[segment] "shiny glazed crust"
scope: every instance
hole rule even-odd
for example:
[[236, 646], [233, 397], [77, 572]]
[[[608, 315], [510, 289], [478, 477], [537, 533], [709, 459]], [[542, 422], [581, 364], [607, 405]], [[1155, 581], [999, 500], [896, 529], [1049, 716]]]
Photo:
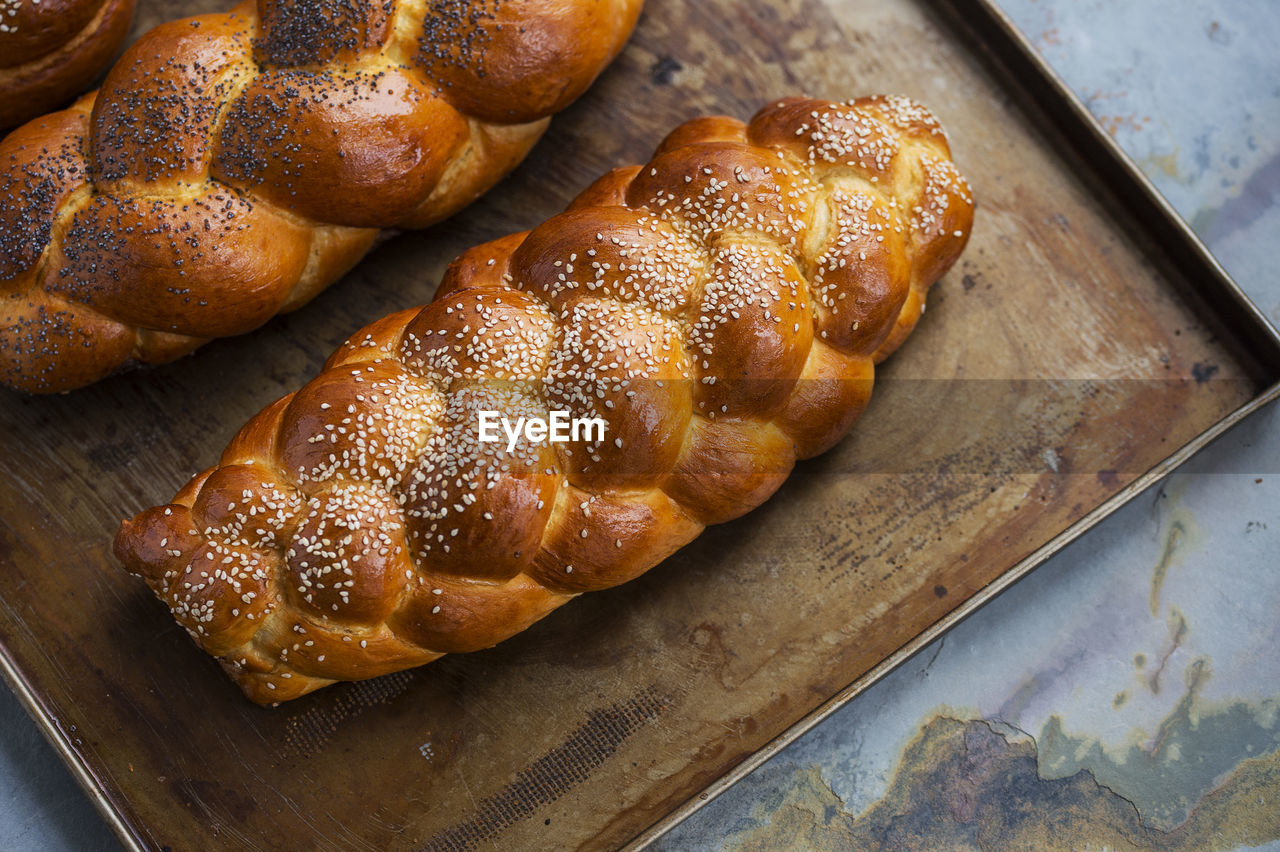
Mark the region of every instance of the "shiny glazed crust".
[[127, 37], [137, 0], [0, 0], [0, 133], [63, 104], [84, 92], [99, 74], [104, 71]]
[[[695, 119], [672, 132], [647, 164], [606, 174], [563, 213], [531, 231], [479, 246], [455, 260], [431, 305], [395, 313], [353, 335], [312, 382], [262, 411], [232, 441], [217, 466], [198, 475], [167, 505], [149, 509], [123, 524], [114, 547], [126, 570], [141, 575], [202, 647], [217, 658], [250, 698], [262, 704], [290, 699], [335, 681], [372, 677], [500, 642], [582, 592], [615, 586], [651, 568], [711, 525], [739, 516], [769, 498], [799, 459], [822, 453], [846, 432], [870, 399], [875, 364], [900, 345], [922, 314], [927, 289], [960, 255], [972, 225], [973, 201], [933, 115], [905, 97], [871, 97], [845, 104], [791, 98], [767, 106], [748, 124], [726, 118]], [[606, 434], [564, 443], [479, 441], [479, 412], [546, 417], [552, 409], [605, 420]]]
[[99, 90], [66, 110], [31, 121], [0, 142], [0, 383], [28, 392], [60, 392], [93, 382], [129, 364], [165, 362], [187, 353], [211, 338], [246, 333], [279, 312], [298, 307], [344, 273], [369, 249], [380, 229], [426, 227], [469, 203], [519, 162], [546, 128], [548, 117], [575, 99], [621, 49], [639, 14], [642, 0], [308, 0], [247, 0], [228, 13], [198, 16], [158, 26], [126, 51]]

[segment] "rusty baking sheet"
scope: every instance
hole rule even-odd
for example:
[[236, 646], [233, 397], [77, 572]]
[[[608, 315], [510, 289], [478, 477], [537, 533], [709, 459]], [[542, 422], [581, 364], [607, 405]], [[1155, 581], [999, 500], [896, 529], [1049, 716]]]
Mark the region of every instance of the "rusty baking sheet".
[[[520, 170], [484, 200], [443, 227], [393, 239], [309, 307], [242, 339], [221, 341], [180, 362], [51, 400], [0, 396], [0, 658], [6, 676], [128, 847], [148, 848], [472, 849], [608, 847], [647, 841], [1248, 412], [1280, 394], [1280, 340], [1081, 108], [986, 4], [825, 0], [651, 0], [634, 39], [618, 63], [564, 116]], [[941, 117], [981, 206], [970, 247], [935, 291], [915, 337], [881, 370], [876, 398], [854, 434], [829, 455], [803, 464], [773, 500], [747, 518], [712, 530], [637, 582], [578, 600], [500, 647], [369, 682], [337, 686], [271, 711], [250, 705], [137, 582], [117, 572], [108, 548], [119, 519], [161, 499], [211, 461], [246, 417], [309, 377], [347, 333], [389, 311], [428, 300], [446, 262], [465, 246], [542, 221], [604, 169], [644, 159], [668, 128], [689, 116], [716, 111], [746, 117], [768, 99], [797, 91], [834, 99], [880, 91], [912, 94]], [[151, 2], [144, 25], [216, 3]]]

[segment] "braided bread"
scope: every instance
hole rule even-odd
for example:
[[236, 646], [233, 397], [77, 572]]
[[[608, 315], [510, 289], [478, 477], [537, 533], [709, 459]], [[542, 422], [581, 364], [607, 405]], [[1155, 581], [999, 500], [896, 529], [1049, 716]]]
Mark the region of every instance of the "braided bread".
[[27, 392], [58, 392], [93, 382], [129, 363], [170, 361], [212, 338], [248, 332], [278, 312], [298, 307], [348, 270], [369, 248], [381, 228], [423, 228], [471, 202], [521, 160], [544, 130], [549, 116], [577, 98], [622, 46], [636, 21], [643, 0], [260, 0], [247, 0], [227, 14], [204, 15], [160, 25], [132, 46], [110, 72], [101, 90], [65, 110], [24, 125], [0, 143], [0, 382]]
[[[472, 249], [452, 264], [433, 303], [388, 316], [357, 333], [334, 353], [317, 379], [260, 412], [232, 441], [217, 466], [197, 475], [173, 500], [124, 522], [114, 548], [125, 569], [142, 576], [203, 648], [217, 657], [250, 698], [263, 704], [293, 698], [332, 682], [372, 677], [500, 642], [582, 592], [610, 587], [638, 576], [713, 524], [745, 514], [775, 491], [797, 460], [827, 450], [845, 433], [869, 400], [875, 364], [900, 345], [923, 312], [926, 290], [960, 254], [970, 231], [974, 204], [937, 121], [905, 97], [872, 97], [845, 104], [789, 98], [764, 108], [749, 125], [726, 118], [695, 119], [672, 132], [647, 165], [613, 171], [541, 227]], [[558, 444], [526, 433], [519, 441], [482, 442], [478, 425], [487, 412], [547, 419], [556, 410], [605, 421], [607, 430]]]
[[108, 65], [127, 37], [135, 8], [135, 0], [0, 0], [0, 130], [14, 127], [81, 94]]

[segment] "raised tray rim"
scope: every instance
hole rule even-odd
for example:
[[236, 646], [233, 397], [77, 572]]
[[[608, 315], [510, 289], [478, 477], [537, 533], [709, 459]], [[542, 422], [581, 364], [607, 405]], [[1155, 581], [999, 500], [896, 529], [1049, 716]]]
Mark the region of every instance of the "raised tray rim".
[[[974, 49], [985, 50], [1014, 72], [1012, 85], [1043, 101], [1053, 100], [1052, 118], [1060, 134], [1086, 155], [1098, 175], [1109, 178], [1118, 202], [1130, 209], [1160, 246], [1175, 250], [1173, 259], [1183, 267], [1185, 276], [1206, 284], [1228, 299], [1214, 306], [1219, 319], [1240, 333], [1239, 342], [1249, 357], [1268, 372], [1262, 391], [1162, 460], [975, 593], [964, 602], [696, 794], [629, 841], [623, 848], [636, 851], [648, 846], [1022, 578], [1059, 551], [1246, 418], [1280, 398], [1280, 333], [1209, 251], [1207, 247], [1003, 11], [991, 0], [923, 0], [926, 6], [937, 6]], [[46, 708], [11, 658], [9, 650], [0, 642], [0, 674], [125, 849], [143, 852], [147, 847], [122, 814], [114, 808], [92, 768], [75, 750], [53, 714]]]
[[1024, 577], [1091, 528], [1177, 468], [1250, 415], [1280, 399], [1280, 332], [1206, 247], [1201, 239], [1110, 134], [1102, 127], [1082, 101], [993, 0], [926, 0], [926, 5], [937, 6], [974, 49], [985, 50], [1011, 71], [1012, 85], [1044, 103], [1053, 102], [1049, 112], [1061, 136], [1083, 153], [1099, 175], [1111, 179], [1113, 192], [1159, 244], [1176, 250], [1175, 261], [1184, 266], [1184, 276], [1206, 284], [1228, 299], [1218, 307], [1218, 318], [1240, 334], [1239, 343], [1269, 374], [1260, 393], [1209, 427], [1000, 575], [917, 636], [621, 847], [628, 852], [645, 848], [692, 815]]

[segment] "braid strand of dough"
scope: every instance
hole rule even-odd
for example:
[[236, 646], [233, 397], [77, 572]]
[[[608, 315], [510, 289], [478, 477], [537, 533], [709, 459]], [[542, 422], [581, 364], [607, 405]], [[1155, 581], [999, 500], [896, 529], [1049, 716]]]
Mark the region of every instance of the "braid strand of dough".
[[136, 0], [0, 0], [0, 133], [70, 101], [82, 94], [109, 65], [127, 38], [134, 14]]
[[299, 307], [348, 270], [371, 247], [380, 229], [424, 227], [453, 213], [481, 194], [518, 163], [543, 133], [550, 116], [577, 98], [621, 48], [639, 16], [640, 0], [247, 0], [226, 13], [197, 16], [160, 25], [135, 43], [110, 71], [101, 90], [18, 129], [0, 142], [0, 384], [32, 393], [64, 391], [90, 383], [131, 364], [171, 361], [213, 338], [249, 332], [277, 313]]
[[[500, 642], [577, 595], [632, 580], [693, 539], [706, 525], [738, 517], [770, 497], [799, 459], [822, 453], [845, 433], [869, 400], [875, 364], [901, 344], [923, 312], [926, 290], [960, 254], [972, 225], [973, 201], [937, 122], [922, 106], [901, 97], [871, 97], [844, 104], [790, 98], [765, 107], [749, 125], [729, 118], [698, 118], [673, 131], [647, 165], [613, 171], [582, 194], [566, 212], [529, 231], [479, 246], [454, 261], [431, 305], [390, 315], [352, 336], [309, 384], [265, 409], [239, 432], [215, 467], [198, 475], [167, 505], [147, 510], [122, 525], [115, 551], [128, 571], [141, 575], [202, 647], [217, 657], [250, 698], [262, 704], [290, 699], [332, 682], [372, 677]], [[608, 430], [565, 443], [480, 441], [480, 412], [548, 418], [554, 409], [605, 420]]]

